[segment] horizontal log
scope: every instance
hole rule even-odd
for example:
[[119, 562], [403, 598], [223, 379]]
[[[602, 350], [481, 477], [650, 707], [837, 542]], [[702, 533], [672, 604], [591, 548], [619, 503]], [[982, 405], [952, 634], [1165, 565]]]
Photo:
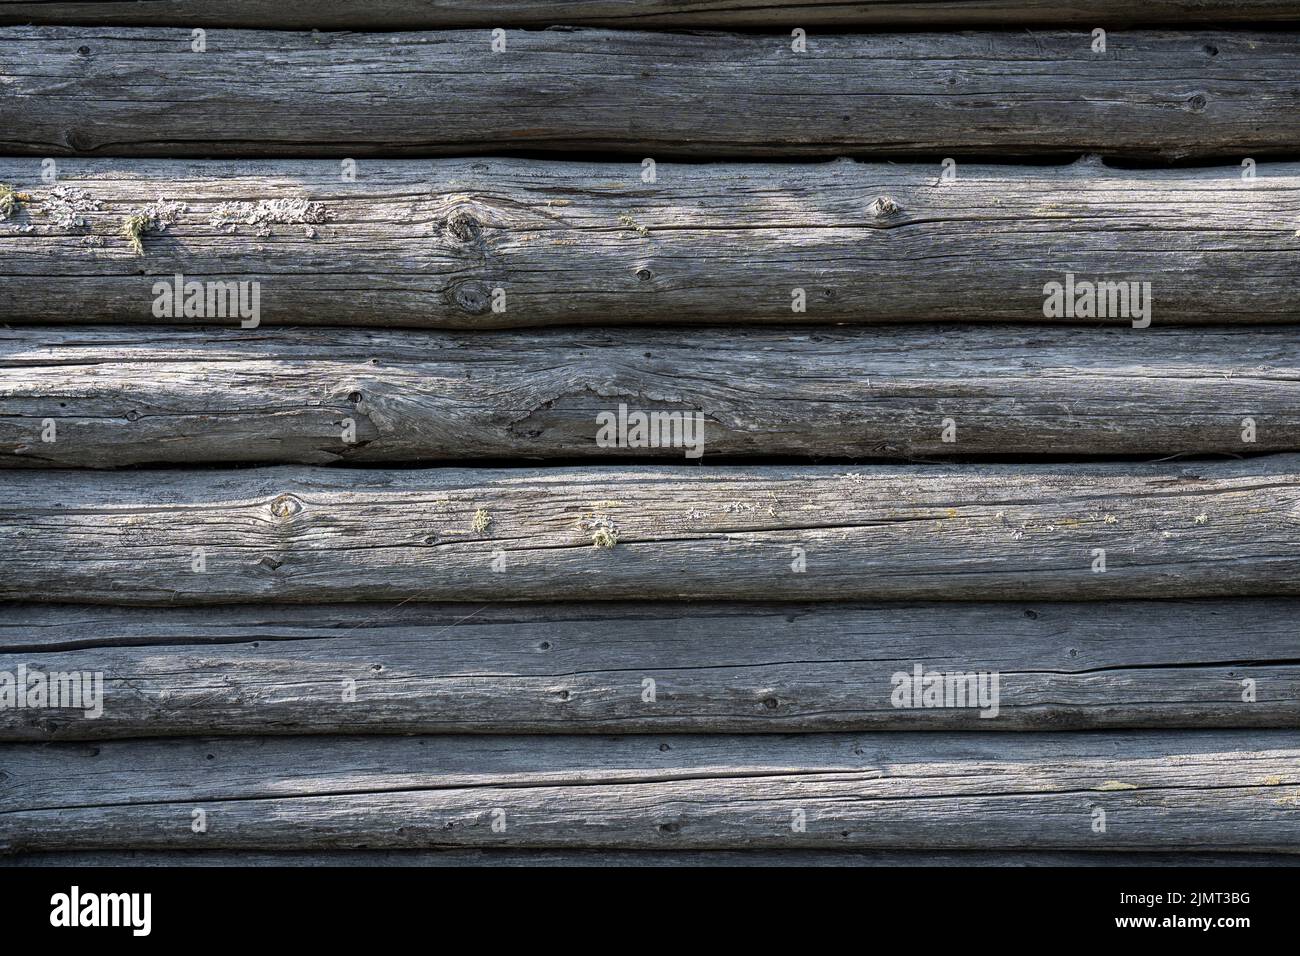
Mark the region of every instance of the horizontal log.
[[1294, 731], [1163, 731], [1072, 734], [890, 734], [640, 736], [481, 736], [175, 739], [72, 744], [8, 744], [0, 750], [5, 787], [0, 796], [0, 851], [149, 849], [312, 850], [356, 848], [731, 849], [1121, 850], [1300, 853], [1300, 748]]
[[443, 850], [224, 851], [190, 850], [56, 852], [0, 855], [0, 868], [99, 867], [420, 867], [858, 867], [1249, 867], [1300, 866], [1300, 855], [1248, 853], [1047, 851], [1027, 852], [1012, 850], [988, 851], [828, 850], [640, 851], [447, 849]]
[[1300, 552], [1296, 551], [1300, 457], [1280, 455], [1227, 463], [1043, 465], [804, 467], [368, 470], [286, 467], [247, 470], [112, 472], [13, 470], [0, 473], [0, 599], [135, 604], [421, 600], [903, 599], [1012, 600], [1279, 595], [1300, 595]]
[[0, 152], [28, 155], [281, 156], [459, 155], [523, 150], [610, 151], [643, 156], [1065, 154], [1088, 152], [1148, 158], [1295, 154], [1300, 134], [1292, 118], [1300, 104], [1300, 32], [1114, 31], [1098, 53], [1089, 30], [813, 36], [799, 53], [789, 35], [674, 33], [586, 29], [487, 31], [340, 33], [210, 30], [199, 53], [188, 28], [22, 27], [0, 27], [0, 75], [6, 76], [6, 122], [0, 129]]
[[[1133, 170], [1108, 168], [1093, 158], [1058, 167], [956, 164], [951, 182], [938, 164], [656, 164], [654, 183], [643, 182], [641, 164], [518, 160], [362, 161], [349, 183], [336, 162], [57, 161], [58, 183], [44, 184], [38, 160], [0, 159], [0, 180], [25, 196], [0, 228], [0, 321], [53, 323], [130, 322], [172, 324], [350, 324], [472, 328], [566, 324], [998, 321], [1138, 325], [1300, 322], [1300, 265], [1294, 252], [1300, 212], [1300, 164]], [[1065, 282], [1149, 283], [1140, 302], [1103, 296], [1097, 309], [1075, 296], [1070, 311], [1050, 309], [1048, 284]], [[189, 295], [176, 308], [175, 274], [191, 282], [257, 282], [256, 311], [249, 284], [242, 318], [236, 301]], [[137, 214], [150, 222], [137, 251], [122, 225]]]
[[[1141, 727], [1300, 727], [1300, 668], [1294, 634], [1300, 601], [1250, 599], [1227, 601], [913, 605], [659, 604], [294, 606], [155, 609], [59, 606], [7, 607], [0, 625], [0, 672], [102, 674], [97, 717], [82, 708], [0, 708], [0, 740], [85, 739], [206, 734], [395, 733], [755, 732], [906, 729], [1045, 730]], [[995, 709], [972, 697], [964, 707], [901, 708], [893, 695], [918, 664], [928, 673], [997, 675]]]
[[[0, 329], [0, 466], [109, 467], [156, 463], [374, 463], [447, 460], [656, 458], [671, 460], [788, 456], [865, 459], [1209, 454], [1300, 450], [1300, 333], [1292, 329], [1036, 329], [939, 326], [847, 330], [701, 330], [686, 337], [662, 330], [436, 333], [336, 330], [160, 329], [147, 335], [106, 327]], [[632, 429], [651, 414], [679, 416], [677, 441], [626, 431], [622, 445], [614, 442], [619, 417]]]
[[863, 0], [848, 3], [831, 0], [781, 0], [757, 6], [750, 0], [649, 0], [371, 0], [361, 5], [352, 0], [0, 0], [0, 22], [84, 25], [174, 25], [178, 26], [347, 29], [354, 30], [573, 25], [624, 27], [757, 27], [826, 26], [938, 28], [960, 26], [1124, 25], [1293, 21], [1300, 17], [1293, 0], [1148, 0], [1137, 7], [1129, 0], [1092, 0], [1083, 4], [1044, 0]]

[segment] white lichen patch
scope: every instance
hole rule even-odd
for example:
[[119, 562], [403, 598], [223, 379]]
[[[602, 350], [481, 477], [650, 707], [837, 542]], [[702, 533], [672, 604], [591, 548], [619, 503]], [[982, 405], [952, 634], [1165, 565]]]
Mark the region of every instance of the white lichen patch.
[[54, 227], [63, 231], [72, 232], [80, 231], [88, 228], [87, 214], [100, 211], [103, 205], [86, 190], [64, 185], [57, 185], [50, 188], [40, 199], [42, 212], [47, 216]]
[[186, 212], [188, 208], [183, 202], [169, 201], [160, 196], [157, 201], [144, 210], [145, 214], [150, 218], [152, 225], [152, 231], [164, 231], [168, 225], [174, 224], [182, 213]]
[[323, 203], [300, 199], [261, 200], [256, 203], [248, 202], [224, 202], [216, 207], [210, 220], [210, 225], [229, 234], [235, 234], [240, 226], [252, 227], [258, 237], [265, 238], [274, 234], [273, 225], [300, 225], [306, 238], [315, 238], [318, 232], [311, 226], [326, 222], [331, 218], [330, 213]]
[[1201, 514], [1194, 517], [1194, 523], [1198, 525], [1205, 525], [1208, 521], [1208, 514]]

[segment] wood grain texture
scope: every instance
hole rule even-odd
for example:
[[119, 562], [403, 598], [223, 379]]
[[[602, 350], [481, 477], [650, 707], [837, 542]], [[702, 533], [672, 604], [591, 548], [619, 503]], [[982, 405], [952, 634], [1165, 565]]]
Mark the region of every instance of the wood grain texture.
[[1300, 866], [1300, 855], [1248, 853], [1055, 851], [793, 850], [674, 851], [445, 849], [431, 850], [213, 851], [209, 850], [62, 851], [0, 855], [0, 868], [93, 867], [408, 867], [923, 867], [1249, 867]]
[[29, 155], [280, 156], [459, 155], [528, 150], [613, 151], [653, 156], [1063, 154], [1090, 152], [1149, 158], [1294, 154], [1300, 144], [1300, 32], [1113, 31], [1104, 53], [1092, 53], [1089, 31], [815, 36], [804, 53], [792, 52], [790, 35], [686, 33], [584, 29], [506, 32], [506, 51], [493, 53], [489, 30], [374, 33], [324, 33], [209, 30], [204, 53], [195, 53], [186, 28], [0, 27], [0, 74], [6, 77], [6, 123], [0, 129], [0, 152]]
[[[1142, 727], [1300, 727], [1300, 668], [1293, 629], [1300, 601], [1259, 599], [1226, 601], [915, 605], [789, 604], [360, 605], [141, 609], [61, 606], [6, 607], [0, 625], [0, 672], [103, 673], [102, 716], [71, 709], [0, 709], [0, 738], [10, 740], [81, 739], [204, 734], [777, 732], [878, 729], [1045, 730]], [[978, 708], [894, 708], [895, 673], [929, 672], [998, 674], [998, 712], [982, 718]], [[1246, 680], [1254, 681], [1254, 701], [1243, 702]], [[654, 700], [646, 700], [646, 679], [654, 682]]]
[[[36, 159], [4, 159], [0, 179], [29, 196], [0, 228], [0, 320], [21, 323], [197, 323], [239, 327], [233, 310], [220, 316], [155, 316], [158, 281], [259, 281], [259, 320], [267, 325], [391, 325], [473, 329], [564, 324], [969, 322], [1108, 323], [1131, 328], [1134, 319], [1112, 310], [1097, 318], [1044, 318], [1045, 285], [1075, 273], [1079, 281], [1149, 283], [1152, 325], [1300, 322], [1300, 263], [1295, 232], [1300, 218], [1300, 163], [1260, 163], [1248, 182], [1240, 166], [1123, 171], [1089, 158], [1063, 167], [957, 164], [955, 181], [942, 181], [940, 165], [866, 163], [655, 165], [655, 183], [643, 182], [641, 164], [512, 160], [360, 161], [354, 182], [345, 182], [335, 161], [204, 162], [59, 160], [57, 185], [45, 185]], [[174, 206], [175, 223], [142, 235], [142, 255], [121, 234], [125, 219], [154, 207], [161, 196]], [[795, 289], [803, 289], [804, 311], [795, 312]], [[502, 289], [501, 311], [494, 310], [494, 289]]]
[[[916, 326], [821, 330], [645, 330], [447, 333], [337, 330], [128, 329], [105, 327], [0, 329], [0, 466], [108, 467], [160, 463], [299, 463], [652, 458], [668, 461], [772, 456], [865, 459], [1209, 454], [1300, 450], [1300, 333], [1290, 329], [1041, 329]], [[628, 414], [656, 412], [698, 417], [700, 445], [611, 447], [601, 425], [622, 406]], [[956, 441], [943, 441], [945, 420], [957, 424]]]
[[1295, 0], [1149, 0], [1137, 6], [1129, 0], [1091, 0], [1085, 3], [1054, 0], [865, 0], [847, 3], [830, 0], [773, 0], [764, 4], [746, 0], [369, 0], [361, 5], [352, 0], [0, 0], [0, 23], [151, 25], [375, 30], [516, 26], [585, 25], [620, 27], [899, 27], [934, 29], [957, 26], [998, 26], [1011, 27], [1072, 24], [1110, 27], [1129, 24], [1168, 24], [1291, 21], [1300, 19]]
[[[339, 848], [678, 849], [1174, 850], [1300, 853], [1300, 749], [1295, 731], [1191, 731], [1070, 734], [883, 734], [626, 736], [456, 736], [178, 739], [69, 744], [9, 744], [0, 749], [0, 851], [135, 849], [318, 850]], [[206, 833], [192, 832], [196, 809], [205, 813]], [[1106, 832], [1093, 832], [1098, 808], [1106, 812]], [[805, 828], [792, 827], [796, 811], [803, 811]]]
[[[289, 467], [244, 470], [112, 472], [33, 470], [0, 472], [0, 599], [135, 604], [424, 600], [912, 599], [1010, 600], [1299, 595], [1300, 459], [1282, 454], [1232, 463], [960, 466], [737, 467], [366, 470]], [[1097, 571], [1100, 548], [1107, 570]]]

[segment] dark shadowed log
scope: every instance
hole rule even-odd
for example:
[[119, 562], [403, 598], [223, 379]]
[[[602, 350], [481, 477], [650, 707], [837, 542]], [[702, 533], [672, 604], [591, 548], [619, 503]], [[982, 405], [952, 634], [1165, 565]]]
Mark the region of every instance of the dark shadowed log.
[[[97, 717], [76, 708], [0, 708], [0, 738], [39, 740], [206, 734], [393, 733], [756, 732], [881, 729], [1048, 730], [1136, 727], [1300, 727], [1300, 671], [1294, 632], [1300, 601], [1258, 599], [1230, 601], [911, 605], [785, 604], [359, 605], [139, 609], [65, 606], [7, 607], [0, 622], [0, 673], [102, 673]], [[960, 707], [898, 707], [895, 692], [918, 664], [928, 673], [983, 673], [984, 691], [997, 690]]]
[[[344, 181], [339, 162], [57, 161], [58, 184], [43, 184], [39, 160], [0, 159], [0, 180], [26, 197], [0, 226], [0, 320], [15, 322], [131, 322], [241, 325], [238, 302], [207, 288], [176, 305], [175, 281], [258, 283], [255, 321], [267, 324], [350, 324], [472, 328], [565, 324], [999, 321], [1138, 325], [1300, 322], [1300, 261], [1294, 252], [1300, 212], [1300, 165], [1289, 163], [1186, 169], [1120, 170], [1090, 159], [1059, 167], [955, 165], [903, 165], [866, 163], [657, 165], [650, 183], [641, 164], [513, 160], [361, 161], [354, 181]], [[1070, 311], [1048, 309], [1049, 283], [1065, 284], [1069, 274], [1079, 285]], [[121, 230], [134, 214], [149, 218], [138, 252]], [[1089, 309], [1082, 283], [1121, 283]]]
[[1209, 24], [1296, 20], [1300, 15], [1293, 0], [1119, 0], [1091, 0], [1085, 3], [1042, 0], [866, 0], [854, 3], [831, 0], [685, 0], [366, 0], [365, 4], [351, 0], [0, 0], [0, 23], [26, 23], [342, 29], [419, 29], [460, 27], [545, 26], [565, 24], [623, 27], [906, 27], [933, 29], [957, 26], [1033, 26], [1070, 24], [1111, 27], [1129, 24]]
[[246, 867], [256, 866], [325, 867], [758, 867], [1065, 867], [1249, 867], [1300, 866], [1300, 856], [1282, 853], [1252, 853], [1048, 851], [802, 850], [673, 851], [669, 850], [504, 850], [480, 849], [410, 850], [226, 851], [197, 849], [144, 851], [69, 851], [0, 855], [0, 867], [161, 867], [194, 866]]
[[766, 849], [928, 849], [1278, 851], [1300, 854], [1300, 748], [1295, 731], [1189, 731], [1070, 734], [881, 734], [628, 736], [422, 736], [142, 740], [88, 744], [9, 744], [0, 749], [0, 850], [441, 848]]
[[1104, 52], [1094, 52], [1090, 31], [816, 35], [797, 53], [788, 31], [769, 35], [601, 30], [503, 31], [504, 49], [493, 52], [494, 35], [487, 29], [412, 33], [327, 33], [209, 30], [199, 53], [188, 28], [0, 27], [0, 75], [6, 76], [5, 123], [0, 128], [0, 151], [28, 155], [278, 156], [461, 155], [516, 150], [616, 151], [640, 156], [1010, 155], [1095, 153], [1156, 158], [1293, 154], [1300, 146], [1300, 32], [1111, 32]]
[[286, 467], [247, 470], [115, 472], [12, 470], [0, 473], [0, 599], [138, 604], [396, 600], [739, 599], [1081, 599], [1299, 594], [1300, 458], [1280, 455], [1229, 463], [1051, 465], [726, 467], [368, 470]]

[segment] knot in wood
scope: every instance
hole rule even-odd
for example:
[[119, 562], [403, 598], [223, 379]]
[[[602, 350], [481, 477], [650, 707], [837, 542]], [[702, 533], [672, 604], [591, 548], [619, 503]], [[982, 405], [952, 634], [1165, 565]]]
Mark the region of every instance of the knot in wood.
[[484, 284], [479, 282], [467, 282], [458, 286], [453, 293], [453, 300], [458, 307], [465, 312], [475, 315], [485, 314], [490, 308], [490, 292]]
[[872, 214], [877, 218], [885, 218], [897, 215], [901, 212], [901, 207], [891, 198], [887, 196], [880, 196], [874, 202], [871, 207]]
[[271, 502], [270, 509], [273, 515], [283, 519], [290, 518], [303, 510], [302, 504], [296, 497], [286, 494], [278, 497]]
[[468, 243], [477, 241], [481, 236], [481, 224], [474, 216], [464, 210], [453, 212], [446, 220], [446, 230], [453, 238], [461, 242]]

